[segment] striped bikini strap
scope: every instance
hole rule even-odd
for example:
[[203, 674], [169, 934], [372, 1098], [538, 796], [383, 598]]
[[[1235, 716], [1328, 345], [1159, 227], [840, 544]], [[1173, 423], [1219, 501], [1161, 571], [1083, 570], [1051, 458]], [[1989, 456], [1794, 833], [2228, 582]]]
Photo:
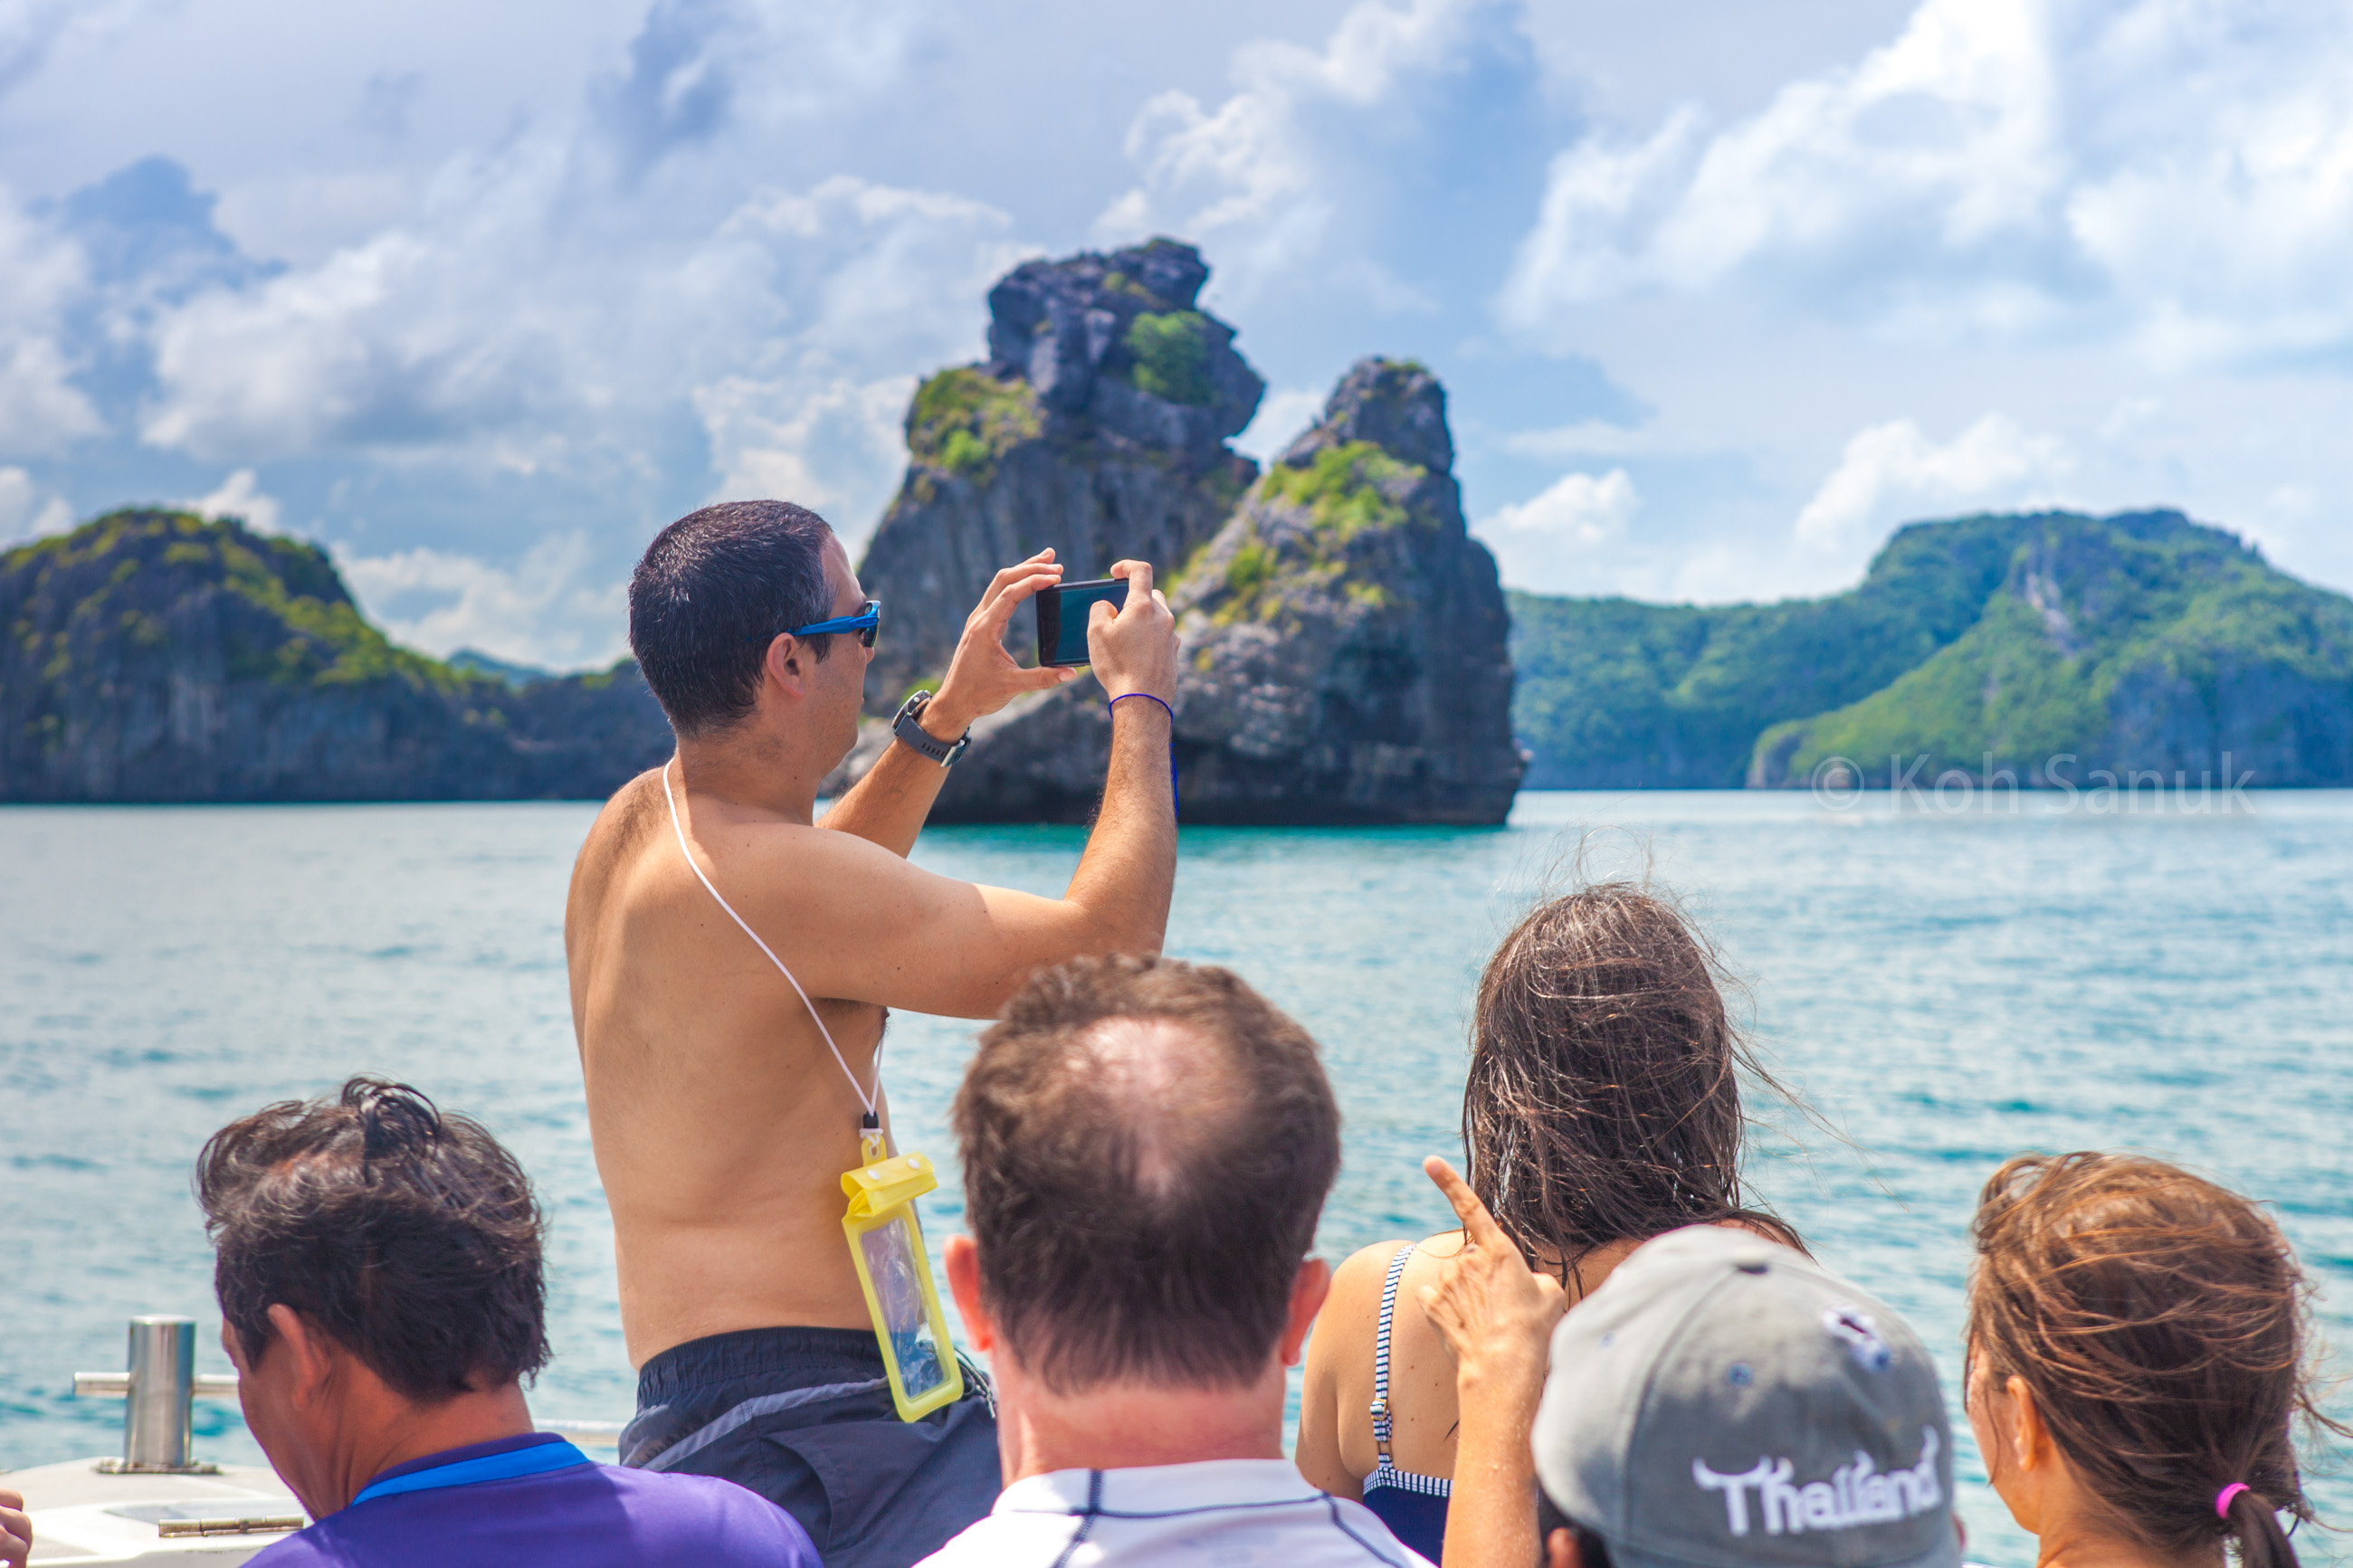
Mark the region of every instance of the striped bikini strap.
[[1409, 1243], [1396, 1253], [1387, 1271], [1378, 1313], [1375, 1355], [1375, 1392], [1370, 1412], [1380, 1468], [1391, 1468], [1391, 1417], [1388, 1396], [1391, 1331], [1395, 1300], [1402, 1272], [1417, 1244]]

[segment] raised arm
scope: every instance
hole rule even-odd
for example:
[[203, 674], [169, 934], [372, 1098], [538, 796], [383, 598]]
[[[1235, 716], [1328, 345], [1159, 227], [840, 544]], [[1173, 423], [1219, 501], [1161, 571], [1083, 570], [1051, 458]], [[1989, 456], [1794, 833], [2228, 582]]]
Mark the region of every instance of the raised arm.
[[1106, 939], [1082, 951], [1156, 953], [1161, 947], [1173, 893], [1176, 847], [1172, 748], [1177, 646], [1173, 616], [1147, 563], [1123, 561], [1112, 565], [1111, 575], [1126, 579], [1129, 589], [1121, 611], [1099, 601], [1091, 611], [1088, 637], [1091, 664], [1110, 705], [1113, 738], [1103, 801], [1087, 846], [1063, 900], [1082, 910]]
[[[1002, 639], [1016, 607], [1041, 589], [1060, 583], [1063, 571], [1050, 548], [995, 575], [967, 622], [949, 668], [920, 721], [934, 739], [952, 745], [979, 718], [995, 712], [1023, 691], [1049, 689], [1076, 677], [1078, 670], [1050, 667], [1023, 668], [1008, 654]], [[909, 853], [950, 771], [894, 739], [864, 778], [845, 794], [818, 823], [822, 827], [853, 834], [902, 857]]]
[[1538, 1540], [1532, 1434], [1547, 1368], [1550, 1331], [1567, 1309], [1558, 1282], [1529, 1270], [1518, 1249], [1468, 1184], [1446, 1162], [1432, 1156], [1423, 1169], [1446, 1194], [1464, 1225], [1465, 1246], [1442, 1267], [1440, 1285], [1420, 1291], [1421, 1306], [1456, 1360], [1460, 1432], [1443, 1548], [1443, 1568], [1524, 1568], [1538, 1560], [1546, 1544]]
[[862, 835], [819, 828], [778, 828], [721, 846], [720, 866], [702, 861], [728, 900], [784, 953], [812, 994], [953, 1016], [991, 1017], [1032, 970], [1073, 957], [1108, 952], [1157, 952], [1163, 941], [1174, 881], [1176, 841], [1169, 763], [1170, 721], [1163, 703], [1175, 697], [1175, 622], [1145, 564], [1123, 561], [1111, 569], [1132, 584], [1122, 611], [1097, 605], [1088, 631], [1093, 668], [1113, 700], [1113, 744], [1103, 802], [1086, 849], [1063, 898], [1058, 900], [958, 881], [925, 871]]

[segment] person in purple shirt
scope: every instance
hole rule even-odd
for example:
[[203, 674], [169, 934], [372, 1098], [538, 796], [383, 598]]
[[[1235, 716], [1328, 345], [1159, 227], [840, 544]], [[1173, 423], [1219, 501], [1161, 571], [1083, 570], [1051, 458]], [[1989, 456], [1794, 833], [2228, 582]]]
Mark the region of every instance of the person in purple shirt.
[[259, 1568], [501, 1568], [751, 1564], [818, 1568], [818, 1557], [802, 1526], [781, 1508], [729, 1481], [596, 1465], [559, 1436], [533, 1432], [522, 1384], [547, 1363], [542, 1217], [522, 1169], [486, 1131], [406, 1086], [364, 1077], [350, 1079], [336, 1100], [276, 1103], [216, 1132], [200, 1156], [196, 1189], [216, 1251], [216, 1283], [247, 1424], [274, 1467], [316, 1522], [249, 1559]]

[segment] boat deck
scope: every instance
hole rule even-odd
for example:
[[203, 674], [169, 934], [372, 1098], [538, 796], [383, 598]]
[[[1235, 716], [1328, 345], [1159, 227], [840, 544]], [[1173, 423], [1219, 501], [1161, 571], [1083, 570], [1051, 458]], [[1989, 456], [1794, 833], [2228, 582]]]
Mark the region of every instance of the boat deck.
[[[222, 1466], [213, 1474], [107, 1474], [93, 1458], [0, 1473], [0, 1487], [22, 1492], [36, 1532], [30, 1563], [82, 1565], [144, 1564], [230, 1568], [283, 1537], [304, 1510], [273, 1471], [265, 1467]], [[164, 1533], [166, 1524], [197, 1525], [201, 1531]]]

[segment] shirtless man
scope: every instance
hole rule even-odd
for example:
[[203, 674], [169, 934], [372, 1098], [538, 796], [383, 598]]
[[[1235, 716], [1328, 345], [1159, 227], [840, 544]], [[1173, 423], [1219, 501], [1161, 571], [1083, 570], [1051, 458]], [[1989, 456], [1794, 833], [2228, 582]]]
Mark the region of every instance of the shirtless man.
[[[821, 518], [781, 502], [707, 507], [670, 525], [650, 544], [630, 584], [631, 647], [679, 737], [675, 761], [623, 786], [599, 816], [577, 860], [566, 913], [566, 952], [595, 1151], [615, 1225], [622, 1325], [640, 1380], [638, 1414], [622, 1438], [623, 1463], [731, 1478], [784, 1506], [805, 1524], [829, 1568], [904, 1567], [987, 1512], [1000, 1486], [994, 1418], [981, 1378], [968, 1373], [965, 1397], [912, 1424], [898, 1419], [842, 1228], [841, 1173], [860, 1165], [860, 1125], [871, 1109], [889, 1125], [876, 1066], [888, 1007], [975, 1018], [992, 1016], [1033, 968], [1082, 954], [1158, 952], [1173, 889], [1176, 839], [1169, 763], [1176, 645], [1172, 616], [1142, 562], [1113, 566], [1131, 585], [1124, 609], [1097, 606], [1088, 632], [1093, 670], [1112, 700], [1113, 745], [1102, 810], [1062, 900], [966, 884], [923, 871], [906, 860], [948, 766], [903, 737], [816, 824], [817, 788], [854, 743], [873, 623], [848, 556]], [[1001, 640], [1014, 608], [1062, 573], [1049, 551], [997, 574], [971, 616], [940, 690], [913, 715], [935, 752], [1020, 692], [1061, 684], [1074, 670], [1018, 668]]]

